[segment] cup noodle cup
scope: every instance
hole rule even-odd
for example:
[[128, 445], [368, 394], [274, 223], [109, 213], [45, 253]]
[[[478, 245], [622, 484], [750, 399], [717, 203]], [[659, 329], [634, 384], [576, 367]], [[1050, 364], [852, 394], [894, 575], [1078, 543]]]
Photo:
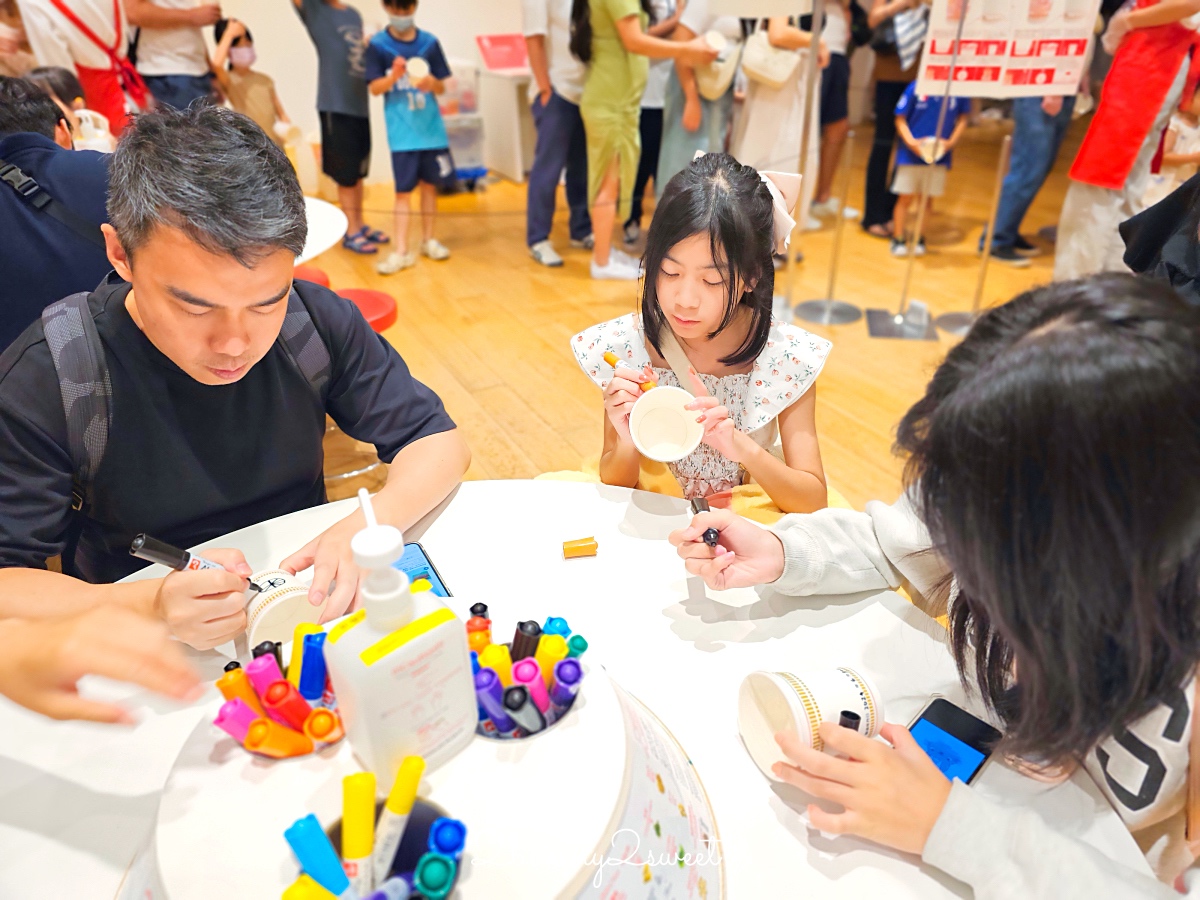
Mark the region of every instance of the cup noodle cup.
[[410, 81], [414, 83], [420, 81], [429, 75], [431, 70], [427, 61], [420, 57], [414, 57], [407, 60], [406, 65], [406, 73]]
[[253, 575], [252, 580], [263, 589], [252, 597], [247, 607], [247, 629], [248, 643], [252, 647], [266, 640], [285, 643], [292, 640], [295, 627], [302, 623], [318, 623], [325, 608], [327, 599], [317, 606], [308, 601], [309, 585], [303, 584], [294, 576], [278, 569], [262, 571]]
[[780, 781], [771, 769], [776, 762], [789, 762], [775, 740], [776, 733], [793, 730], [803, 743], [819, 751], [825, 749], [817, 729], [822, 722], [838, 723], [843, 710], [855, 711], [861, 718], [860, 732], [872, 738], [878, 735], [884, 716], [882, 701], [874, 686], [854, 669], [842, 668], [795, 673], [756, 671], [746, 677], [739, 690], [738, 713], [739, 731], [746, 749], [763, 774], [775, 781]]
[[630, 415], [629, 426], [632, 439], [640, 453], [650, 459], [660, 462], [673, 462], [685, 458], [698, 447], [703, 437], [703, 426], [696, 421], [698, 413], [685, 407], [695, 399], [688, 391], [672, 386], [658, 386], [644, 393], [635, 403]]

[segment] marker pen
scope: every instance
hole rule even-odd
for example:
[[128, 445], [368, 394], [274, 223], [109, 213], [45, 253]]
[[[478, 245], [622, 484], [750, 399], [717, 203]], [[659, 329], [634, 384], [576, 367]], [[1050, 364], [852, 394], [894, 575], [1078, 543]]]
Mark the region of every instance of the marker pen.
[[314, 748], [313, 741], [304, 734], [265, 718], [258, 718], [249, 726], [244, 743], [246, 749], [258, 754], [278, 759], [304, 755], [312, 752]]
[[471, 650], [478, 653], [483, 651], [491, 642], [490, 635], [486, 632], [482, 631], [468, 632], [468, 645]]
[[241, 698], [234, 698], [223, 703], [214, 722], [215, 725], [223, 730], [236, 740], [239, 744], [243, 744], [250, 726], [255, 720], [261, 718], [261, 714], [253, 710]]
[[478, 632], [483, 632], [487, 634], [490, 644], [491, 640], [491, 622], [488, 618], [477, 616], [473, 616], [466, 621], [466, 627], [468, 634]]
[[568, 640], [568, 658], [580, 658], [589, 646], [587, 640], [582, 636], [578, 634], [573, 634]]
[[373, 772], [360, 772], [343, 777], [343, 814], [341, 838], [342, 848], [342, 864], [353, 888], [361, 895], [372, 892], [375, 879], [372, 864], [372, 859], [375, 835], [375, 806], [376, 778]]
[[509, 716], [504, 705], [504, 688], [496, 672], [489, 668], [483, 668], [474, 676], [478, 703], [484, 709], [497, 732], [508, 737], [516, 737], [520, 735], [516, 725]]
[[[266, 653], [253, 660], [245, 667], [245, 674], [258, 697], [263, 698], [271, 685], [278, 681], [284, 680], [276, 659], [273, 653]], [[280, 717], [267, 709], [267, 717], [284, 724], [288, 724]]]
[[569, 710], [574, 701], [583, 677], [582, 665], [575, 659], [564, 659], [557, 663], [553, 671], [553, 680], [549, 693], [553, 720], [557, 720]]
[[[603, 360], [607, 363], [615, 370], [620, 361], [616, 355], [610, 351], [603, 354]], [[642, 390], [647, 391], [657, 386], [656, 382], [652, 380], [649, 380], [639, 383]]]
[[327, 668], [323, 652], [324, 645], [328, 635], [324, 630], [305, 635], [302, 639], [302, 653], [297, 687], [302, 697], [312, 705], [323, 702], [327, 678]]
[[224, 666], [223, 671], [227, 673], [236, 669], [241, 669], [241, 663], [236, 660], [232, 660]]
[[300, 683], [300, 674], [303, 668], [303, 660], [304, 636], [324, 631], [318, 623], [304, 622], [296, 625], [294, 631], [289, 662], [286, 673], [286, 679], [299, 689]]
[[240, 699], [260, 716], [266, 715], [259, 698], [253, 687], [246, 671], [240, 667], [226, 670], [226, 672], [216, 681], [216, 686], [226, 700]]
[[411, 897], [412, 886], [404, 876], [398, 875], [382, 883], [366, 900], [407, 900]]
[[467, 830], [465, 824], [454, 818], [442, 817], [435, 820], [431, 826], [429, 834], [429, 850], [449, 857], [457, 861], [461, 856], [464, 849]]
[[477, 674], [480, 670], [481, 666], [479, 662], [479, 656], [478, 652], [471, 650], [469, 653], [471, 661], [473, 674]]
[[562, 634], [554, 633], [544, 633], [535, 656], [540, 668], [545, 685], [548, 689], [552, 681], [554, 666], [561, 660], [566, 658], [568, 653], [567, 639]]
[[859, 714], [849, 710], [841, 710], [839, 718], [839, 726], [852, 730], [856, 732], [860, 731], [861, 721], [861, 717]]
[[504, 704], [507, 712], [517, 724], [528, 734], [534, 734], [544, 729], [546, 725], [544, 717], [538, 709], [536, 705], [529, 701], [529, 695], [527, 689], [523, 686], [515, 685], [506, 689], [504, 695]]
[[306, 874], [302, 873], [282, 894], [282, 900], [336, 900], [333, 894], [328, 891]]
[[454, 860], [439, 853], [431, 851], [421, 856], [414, 873], [414, 889], [428, 900], [444, 900], [452, 889], [457, 871], [457, 866]]
[[534, 657], [516, 661], [513, 666], [513, 684], [525, 687], [529, 694], [530, 699], [540, 713], [545, 714], [549, 707], [549, 699], [546, 686], [539, 663]]
[[291, 683], [285, 680], [280, 680], [271, 684], [262, 698], [263, 705], [267, 712], [294, 730], [303, 731], [312, 709]]
[[542, 633], [539, 625], [534, 620], [519, 622], [512, 642], [511, 657], [513, 662], [532, 656], [536, 653], [537, 647]]
[[509, 648], [502, 644], [492, 644], [483, 650], [478, 657], [482, 668], [491, 668], [499, 678], [504, 687], [511, 686], [512, 682], [511, 668], [512, 660]]
[[543, 634], [555, 634], [563, 636], [565, 640], [571, 633], [571, 630], [565, 618], [552, 616], [547, 618], [542, 628]]
[[351, 886], [334, 849], [315, 816], [310, 814], [298, 820], [285, 831], [285, 838], [291, 847], [301, 867], [310, 877], [340, 900], [359, 900], [359, 896]]
[[[711, 548], [715, 548], [719, 540], [719, 532], [714, 528], [710, 527], [703, 532], [702, 537], [703, 542]], [[711, 511], [708, 501], [702, 498], [694, 498], [690, 502], [694, 514], [698, 514]]]
[[281, 644], [277, 642], [268, 641], [264, 641], [252, 649], [252, 655], [255, 660], [264, 655], [269, 654], [274, 656], [281, 673], [283, 669]]
[[490, 617], [487, 604], [481, 602], [472, 605], [469, 610], [471, 617], [478, 617], [488, 619], [490, 619]]
[[177, 571], [211, 569], [224, 569], [221, 565], [152, 537], [142, 532], [134, 538], [130, 547], [130, 554], [138, 558], [170, 568]]
[[311, 711], [303, 727], [303, 733], [315, 743], [334, 743], [340, 740], [345, 734], [343, 724], [339, 716], [334, 712], [325, 708], [318, 707]]
[[424, 758], [420, 756], [408, 756], [403, 759], [385, 803], [377, 825], [377, 838], [372, 860], [374, 879], [379, 883], [385, 883], [391, 870], [408, 822], [416, 797], [419, 784], [425, 768]]

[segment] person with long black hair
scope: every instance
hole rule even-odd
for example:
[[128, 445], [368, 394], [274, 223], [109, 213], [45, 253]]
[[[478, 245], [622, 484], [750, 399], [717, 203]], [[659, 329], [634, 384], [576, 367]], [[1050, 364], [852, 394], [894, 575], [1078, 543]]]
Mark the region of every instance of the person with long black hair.
[[[870, 502], [863, 513], [836, 509], [786, 517], [769, 531], [723, 511], [701, 515], [671, 538], [690, 571], [715, 588], [768, 583], [784, 595], [805, 596], [908, 586], [916, 602], [934, 613], [949, 608], [949, 643], [964, 682], [973, 682], [1005, 732], [997, 754], [1043, 770], [1085, 767], [1138, 840], [1159, 877], [1169, 881], [1191, 862], [1183, 830], [1200, 632], [1200, 313], [1162, 283], [1109, 274], [1035, 289], [984, 315], [938, 369], [924, 394], [899, 424], [897, 446], [908, 455], [905, 495], [894, 505]], [[973, 887], [976, 897], [1172, 897], [1177, 893], [1051, 827], [1032, 811], [998, 806], [967, 786], [946, 779], [903, 727], [889, 723], [881, 731], [890, 746], [837, 727], [821, 726], [821, 738], [841, 759], [801, 746], [794, 733], [776, 737], [792, 764], [779, 764], [777, 775], [800, 789], [845, 807], [841, 813], [808, 806], [809, 822], [825, 832], [853, 833], [914, 854]], [[714, 550], [701, 537], [710, 526], [721, 532]]]
[[629, 215], [641, 148], [639, 132], [640, 106], [648, 76], [648, 59], [682, 59], [697, 65], [711, 63], [718, 54], [700, 37], [681, 44], [645, 33], [650, 20], [649, 0], [573, 0], [570, 48], [575, 56], [590, 67], [579, 107], [586, 131], [589, 199], [595, 241], [591, 269], [593, 279], [636, 280], [640, 275], [637, 261], [612, 248], [612, 233], [618, 214], [624, 219]]

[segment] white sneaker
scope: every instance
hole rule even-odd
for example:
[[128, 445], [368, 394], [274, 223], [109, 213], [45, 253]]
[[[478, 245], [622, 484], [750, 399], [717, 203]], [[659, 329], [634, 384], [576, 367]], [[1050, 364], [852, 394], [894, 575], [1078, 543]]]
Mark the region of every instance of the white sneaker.
[[641, 276], [636, 268], [631, 268], [622, 263], [615, 255], [615, 250], [610, 256], [610, 262], [605, 266], [599, 266], [593, 258], [590, 266], [591, 276], [594, 280], [616, 280], [637, 281]]
[[624, 242], [628, 245], [635, 244], [640, 237], [641, 233], [640, 223], [632, 222], [625, 226], [623, 230]]
[[414, 266], [417, 261], [417, 256], [413, 253], [408, 253], [402, 254], [394, 250], [381, 262], [376, 266], [376, 270], [379, 274], [386, 275], [394, 274], [404, 269]]
[[581, 239], [577, 239], [571, 238], [569, 242], [571, 247], [576, 249], [593, 250], [595, 241], [593, 234], [590, 234]]
[[819, 230], [823, 227], [823, 223], [819, 219], [814, 216], [810, 215], [807, 219], [805, 226], [805, 231], [815, 231]]
[[429, 258], [436, 261], [442, 261], [447, 260], [450, 256], [450, 251], [445, 246], [435, 239], [431, 238], [423, 243], [421, 247], [422, 252]]
[[640, 276], [644, 270], [644, 265], [641, 259], [632, 256], [619, 250], [613, 249], [610, 252], [610, 263], [615, 260], [626, 266], [635, 270]]
[[530, 256], [541, 265], [549, 267], [559, 267], [563, 266], [564, 262], [561, 256], [557, 253], [549, 240], [543, 240], [529, 247]]
[[820, 217], [836, 216], [840, 203], [836, 198], [832, 197], [823, 202], [818, 202], [814, 201], [810, 206], [810, 213], [815, 216]]

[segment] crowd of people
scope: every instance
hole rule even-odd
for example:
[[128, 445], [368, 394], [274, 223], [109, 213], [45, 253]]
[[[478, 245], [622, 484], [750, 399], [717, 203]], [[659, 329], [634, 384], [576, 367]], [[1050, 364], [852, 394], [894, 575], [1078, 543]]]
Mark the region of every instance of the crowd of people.
[[[539, 264], [562, 264], [549, 238], [559, 180], [565, 171], [572, 243], [591, 251], [594, 278], [642, 279], [637, 310], [575, 334], [569, 350], [604, 398], [600, 480], [636, 488], [646, 462], [629, 432], [631, 408], [652, 383], [687, 387], [703, 443], [669, 468], [685, 497], [721, 503], [752, 483], [782, 515], [770, 529], [718, 507], [670, 536], [688, 571], [715, 589], [764, 584], [794, 598], [904, 587], [927, 613], [947, 616], [953, 658], [1005, 733], [999, 752], [1045, 778], [1086, 768], [1139, 841], [1158, 880], [1127, 869], [1026, 810], [1004, 808], [941, 774], [902, 726], [886, 725], [883, 743], [823, 725], [824, 755], [783, 734], [778, 777], [843, 809], [809, 807], [811, 824], [914, 853], [988, 897], [1166, 897], [1193, 860], [1187, 828], [1200, 818], [1187, 799], [1200, 646], [1200, 154], [1189, 20], [1200, 0], [1166, 0], [1120, 10], [1107, 26], [1114, 64], [1073, 173], [1060, 227], [1060, 266], [1085, 269], [985, 312], [949, 354], [899, 425], [897, 447], [908, 459], [902, 498], [858, 511], [830, 508], [816, 425], [816, 383], [832, 344], [772, 315], [775, 260], [812, 204], [834, 213], [825, 166], [812, 186], [799, 180], [804, 67], [774, 85], [751, 78], [744, 88], [712, 36], [794, 54], [815, 44], [802, 19], [759, 22], [708, 16], [705, 1], [525, 0], [538, 136], [526, 240]], [[90, 8], [85, 0], [19, 0], [23, 31], [7, 23], [0, 89], [0, 293], [0, 692], [48, 716], [122, 722], [124, 711], [78, 696], [75, 682], [88, 672], [123, 678], [186, 701], [198, 688], [177, 644], [209, 649], [244, 631], [248, 562], [238, 550], [205, 551], [221, 567], [120, 584], [137, 565], [126, 549], [140, 531], [186, 547], [325, 501], [322, 448], [327, 415], [350, 437], [374, 444], [388, 477], [373, 503], [377, 518], [404, 530], [442, 503], [467, 472], [471, 452], [443, 403], [349, 302], [293, 273], [307, 230], [303, 193], [283, 146], [291, 123], [268, 76], [257, 72], [251, 30], [211, 6], [144, 0]], [[379, 271], [409, 268], [410, 194], [419, 193], [422, 255], [443, 261], [450, 253], [434, 236], [437, 186], [452, 167], [436, 99], [451, 71], [437, 38], [415, 25], [416, 0], [384, 0], [389, 25], [365, 41], [360, 13], [336, 0], [292, 0], [317, 49], [323, 162], [351, 222], [344, 249], [369, 254], [395, 240]], [[877, 45], [876, 121], [862, 226], [901, 253], [922, 243], [904, 239], [913, 196], [938, 196], [969, 109], [915, 94], [911, 48], [925, 9], [910, 0], [880, 0], [869, 11], [835, 10], [814, 46], [837, 88], [854, 34]], [[1021, 221], [1057, 154], [1071, 103], [1036, 98], [1015, 108], [1020, 150], [1006, 181], [990, 253], [1022, 259]], [[310, 599], [334, 618], [352, 607], [360, 583], [349, 540], [365, 524], [357, 511], [278, 563], [289, 573], [312, 568]], [[371, 95], [383, 95], [396, 191], [395, 234], [388, 237], [361, 221]], [[845, 99], [823, 89], [810, 146], [828, 162], [844, 137]], [[65, 7], [81, 23], [56, 60], [42, 55]], [[634, 200], [653, 180], [657, 201], [651, 215]], [[130, 117], [141, 84], [156, 108]], [[121, 35], [139, 26], [136, 69]], [[642, 240], [640, 260], [612, 245]], [[199, 29], [216, 26], [211, 61]], [[109, 133], [116, 145], [77, 149]], [[892, 21], [892, 56], [878, 31]], [[1165, 196], [1147, 210], [1147, 184]]]

